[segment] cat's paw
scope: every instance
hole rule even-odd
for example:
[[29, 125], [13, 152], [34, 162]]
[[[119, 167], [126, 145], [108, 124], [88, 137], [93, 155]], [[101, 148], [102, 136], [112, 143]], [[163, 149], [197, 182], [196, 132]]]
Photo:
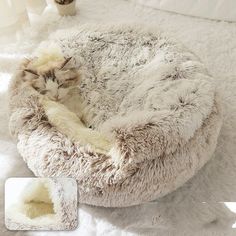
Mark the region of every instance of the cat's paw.
[[112, 143], [109, 139], [108, 141], [108, 138], [100, 134], [97, 136], [93, 138], [95, 139], [92, 139], [91, 144], [96, 148], [94, 149], [100, 150], [104, 152], [109, 152], [112, 147]]
[[57, 102], [52, 101], [48, 99], [43, 99], [42, 102], [44, 109], [50, 123], [51, 123], [57, 127], [66, 122], [82, 124], [82, 123], [78, 117], [74, 113], [69, 110], [63, 105]]
[[109, 152], [112, 147], [112, 141], [107, 137], [100, 133], [96, 131], [85, 128], [86, 129], [78, 130], [78, 134], [77, 138], [84, 144], [88, 144], [92, 146], [96, 151], [100, 152], [105, 153]]
[[96, 151], [101, 153], [105, 153], [109, 152], [112, 147], [112, 141], [101, 133], [90, 129], [86, 128], [81, 121], [76, 115], [76, 114], [67, 109], [65, 106], [59, 103], [52, 101], [48, 99], [43, 99], [42, 104], [44, 108], [49, 121], [59, 131], [74, 141], [77, 141], [84, 145], [90, 144]]

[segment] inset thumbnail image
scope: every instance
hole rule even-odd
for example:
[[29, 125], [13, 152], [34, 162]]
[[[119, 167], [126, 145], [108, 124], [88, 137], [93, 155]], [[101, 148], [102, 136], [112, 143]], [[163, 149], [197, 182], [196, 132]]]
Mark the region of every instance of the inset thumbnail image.
[[5, 183], [5, 224], [8, 230], [74, 230], [77, 226], [78, 222], [77, 205], [77, 185], [75, 180], [70, 178], [8, 178]]

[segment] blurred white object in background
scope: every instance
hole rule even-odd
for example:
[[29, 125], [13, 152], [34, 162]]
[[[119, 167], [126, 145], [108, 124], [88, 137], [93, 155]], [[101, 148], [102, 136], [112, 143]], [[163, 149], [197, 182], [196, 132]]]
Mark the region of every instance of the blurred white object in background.
[[25, 0], [20, 0], [22, 1], [16, 0], [12, 0], [10, 1], [12, 5], [12, 9], [14, 12], [17, 18], [18, 23], [23, 25], [29, 23], [29, 19], [28, 14], [26, 8]]
[[[236, 202], [224, 202], [224, 203], [232, 212], [236, 213]], [[236, 228], [236, 221], [235, 224], [232, 225], [232, 228]]]
[[17, 39], [18, 35], [22, 28], [23, 28], [27, 25], [32, 24], [33, 21], [43, 13], [47, 5], [47, 4], [46, 0], [0, 0], [0, 14], [1, 18], [0, 23], [0, 42], [2, 43], [11, 41]]
[[0, 24], [0, 28], [5, 28], [13, 25], [16, 24], [17, 20], [18, 19], [16, 14], [14, 10], [10, 4], [10, 2], [6, 0], [0, 0], [0, 13], [1, 19]]
[[0, 0], [0, 13], [1, 19], [0, 24], [0, 28], [1, 32], [4, 28], [10, 27], [17, 24], [23, 24], [29, 21], [28, 12], [36, 14], [42, 14], [48, 3], [44, 0]]
[[42, 14], [47, 5], [46, 1], [44, 0], [26, 0], [26, 4], [28, 12], [35, 14]]

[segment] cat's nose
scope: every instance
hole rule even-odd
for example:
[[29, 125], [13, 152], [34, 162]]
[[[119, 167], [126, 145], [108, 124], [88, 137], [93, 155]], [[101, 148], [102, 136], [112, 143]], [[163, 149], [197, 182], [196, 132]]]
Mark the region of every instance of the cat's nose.
[[56, 95], [55, 98], [56, 101], [60, 100], [59, 99], [59, 95]]

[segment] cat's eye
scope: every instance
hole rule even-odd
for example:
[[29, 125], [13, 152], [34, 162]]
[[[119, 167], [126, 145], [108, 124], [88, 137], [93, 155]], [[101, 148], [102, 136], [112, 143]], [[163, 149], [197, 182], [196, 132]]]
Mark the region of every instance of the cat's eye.
[[75, 76], [74, 78], [69, 78], [64, 81], [74, 81], [75, 80]]
[[39, 90], [40, 88], [36, 86], [32, 86], [35, 90]]
[[49, 91], [47, 90], [44, 90], [40, 91], [41, 94], [44, 95]]

